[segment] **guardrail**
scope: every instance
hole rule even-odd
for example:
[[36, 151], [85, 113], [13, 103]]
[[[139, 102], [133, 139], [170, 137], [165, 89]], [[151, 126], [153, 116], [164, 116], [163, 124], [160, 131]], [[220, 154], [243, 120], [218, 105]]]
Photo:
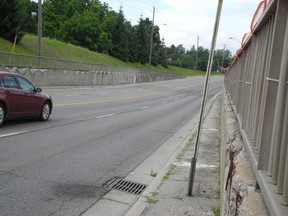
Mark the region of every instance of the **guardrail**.
[[261, 7], [264, 7], [259, 19], [253, 23], [253, 31], [239, 50], [225, 77], [225, 87], [231, 101], [239, 123], [241, 128], [241, 134], [245, 143], [245, 147], [247, 151], [255, 173], [258, 185], [262, 193], [268, 209], [271, 215], [288, 215], [288, 106], [288, 18], [288, 0], [270, 0], [261, 2]]
[[114, 66], [84, 62], [66, 60], [53, 58], [43, 57], [28, 55], [16, 54], [12, 53], [0, 52], [0, 65], [5, 66], [27, 68], [53, 69], [62, 70], [85, 71], [99, 71], [123, 73], [143, 74], [156, 75], [166, 76], [178, 78], [184, 78], [187, 76], [179, 74], [168, 72], [162, 72], [147, 70], [145, 69], [133, 68]]

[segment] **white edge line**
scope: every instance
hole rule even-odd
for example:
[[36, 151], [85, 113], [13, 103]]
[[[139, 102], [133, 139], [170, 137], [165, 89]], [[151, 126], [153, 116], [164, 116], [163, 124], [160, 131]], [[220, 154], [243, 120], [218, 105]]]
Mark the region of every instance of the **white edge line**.
[[141, 110], [149, 108], [151, 106], [147, 106], [139, 108], [139, 110]]
[[104, 115], [100, 116], [97, 116], [96, 119], [104, 118], [109, 117], [116, 115], [117, 114], [113, 113], [111, 114]]
[[28, 132], [29, 131], [22, 131], [18, 132], [15, 132], [6, 134], [0, 135], [0, 138], [2, 138], [16, 135], [21, 134]]

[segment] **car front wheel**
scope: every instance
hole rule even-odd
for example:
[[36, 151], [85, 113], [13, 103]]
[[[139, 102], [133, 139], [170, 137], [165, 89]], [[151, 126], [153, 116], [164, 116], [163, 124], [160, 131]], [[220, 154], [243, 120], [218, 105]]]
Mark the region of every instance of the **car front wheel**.
[[45, 102], [41, 110], [41, 112], [39, 118], [40, 121], [47, 121], [49, 118], [51, 111], [51, 105], [47, 102]]
[[0, 127], [3, 125], [5, 117], [5, 110], [3, 104], [0, 103]]

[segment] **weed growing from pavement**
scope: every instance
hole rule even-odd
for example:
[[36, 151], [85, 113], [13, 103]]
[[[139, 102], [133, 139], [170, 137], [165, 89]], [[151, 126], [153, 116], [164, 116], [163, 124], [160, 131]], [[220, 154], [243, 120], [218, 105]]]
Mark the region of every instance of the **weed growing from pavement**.
[[215, 194], [217, 199], [220, 199], [220, 188], [216, 188], [215, 190], [214, 188], [214, 192]]
[[196, 136], [196, 130], [191, 136], [186, 144], [182, 150], [181, 148], [181, 150], [177, 156], [176, 159], [179, 160], [183, 157], [186, 151], [191, 145]]
[[173, 197], [173, 198], [180, 201], [184, 200], [184, 198], [179, 196], [177, 196]]
[[220, 166], [216, 167], [215, 170], [214, 168], [212, 172], [216, 174], [220, 174]]
[[159, 194], [158, 192], [150, 192], [151, 196], [145, 196], [146, 200], [146, 202], [150, 204], [154, 204], [158, 202], [159, 201], [157, 197]]
[[158, 173], [153, 171], [153, 169], [151, 169], [150, 174], [150, 176], [155, 177], [156, 177]]
[[168, 180], [170, 175], [171, 175], [171, 173], [174, 169], [176, 166], [175, 164], [170, 164], [169, 169], [166, 173], [166, 174], [167, 175], [163, 176], [163, 180]]
[[158, 196], [159, 194], [159, 192], [150, 192], [150, 194], [154, 197]]
[[[218, 142], [216, 145], [216, 150], [218, 154], [218, 159], [217, 157], [218, 163], [220, 159], [219, 156], [221, 148], [221, 141], [219, 137]], [[215, 193], [217, 199], [220, 199], [220, 181], [218, 180], [218, 188], [214, 189], [214, 193]], [[218, 179], [220, 178], [220, 163], [219, 166], [215, 168], [212, 172], [216, 174], [217, 174]], [[219, 214], [220, 216], [220, 213]]]
[[211, 209], [213, 213], [214, 216], [220, 216], [220, 208], [218, 207], [213, 206]]

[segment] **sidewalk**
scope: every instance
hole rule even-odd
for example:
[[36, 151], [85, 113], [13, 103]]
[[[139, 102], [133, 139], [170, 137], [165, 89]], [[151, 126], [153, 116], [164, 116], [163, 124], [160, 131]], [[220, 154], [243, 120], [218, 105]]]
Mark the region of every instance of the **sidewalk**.
[[[221, 95], [218, 95], [213, 104], [204, 122], [199, 150], [199, 154], [197, 162], [193, 192], [193, 196], [191, 197], [186, 196], [188, 188], [188, 183], [191, 159], [194, 153], [195, 139], [195, 134], [191, 145], [187, 147], [187, 146], [178, 154], [173, 163], [169, 165], [164, 177], [162, 177], [162, 183], [157, 190], [149, 192], [148, 197], [146, 192], [144, 199], [151, 204], [144, 210], [141, 216], [145, 216], [166, 215], [164, 216], [181, 215], [185, 216], [192, 215], [214, 215], [211, 209], [219, 209], [219, 203], [220, 190], [219, 179], [220, 168], [219, 170], [220, 139], [219, 135], [220, 121], [220, 114], [221, 110], [220, 105]], [[135, 216], [134, 212], [131, 212], [132, 208], [127, 215]]]
[[81, 215], [84, 216], [125, 216], [161, 216], [184, 215], [182, 216], [207, 215], [214, 215], [212, 211], [219, 209], [219, 205], [220, 187], [219, 183], [220, 139], [219, 130], [220, 126], [221, 100], [221, 93], [217, 96], [210, 100], [206, 106], [206, 117], [204, 121], [202, 132], [196, 169], [193, 193], [192, 197], [186, 196], [188, 188], [188, 183], [191, 159], [194, 153], [196, 131], [199, 119], [198, 115], [180, 130], [131, 173], [125, 179], [130, 181], [137, 182], [148, 185], [146, 189], [140, 196], [131, 195], [121, 191], [112, 190], [93, 206]]

